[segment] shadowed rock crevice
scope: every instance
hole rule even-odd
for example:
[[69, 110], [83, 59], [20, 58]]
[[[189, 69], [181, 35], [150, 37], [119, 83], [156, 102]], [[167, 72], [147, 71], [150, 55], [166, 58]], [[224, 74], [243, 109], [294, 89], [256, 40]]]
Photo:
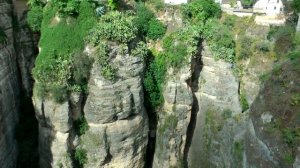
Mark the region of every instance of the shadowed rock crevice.
[[201, 58], [202, 42], [199, 42], [199, 46], [197, 55], [192, 60], [192, 67], [193, 71], [191, 79], [188, 81], [187, 82], [190, 87], [191, 87], [193, 94], [193, 103], [192, 107], [190, 121], [187, 130], [187, 138], [186, 143], [184, 148], [183, 161], [183, 167], [186, 168], [188, 167], [188, 155], [190, 147], [191, 146], [195, 128], [196, 126], [197, 114], [199, 110], [199, 105], [197, 97], [195, 94], [199, 89], [199, 84], [198, 86], [199, 81], [200, 73], [202, 69], [203, 65]]

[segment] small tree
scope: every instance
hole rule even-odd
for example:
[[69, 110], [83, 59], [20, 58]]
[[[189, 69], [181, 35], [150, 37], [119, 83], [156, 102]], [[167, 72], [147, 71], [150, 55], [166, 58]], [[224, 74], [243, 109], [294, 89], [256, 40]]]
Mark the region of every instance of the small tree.
[[149, 27], [148, 29], [147, 36], [151, 39], [155, 40], [159, 38], [163, 37], [166, 31], [166, 29], [165, 25], [156, 19], [151, 19], [149, 23]]
[[40, 6], [32, 6], [29, 12], [28, 11], [27, 19], [27, 23], [33, 32], [34, 31], [40, 31], [41, 27], [42, 20], [43, 18], [43, 8]]

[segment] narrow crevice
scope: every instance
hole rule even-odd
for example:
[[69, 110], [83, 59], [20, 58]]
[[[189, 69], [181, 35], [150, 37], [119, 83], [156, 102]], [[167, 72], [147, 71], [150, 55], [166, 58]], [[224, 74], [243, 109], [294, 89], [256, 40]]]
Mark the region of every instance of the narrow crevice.
[[[19, 121], [16, 128], [15, 136], [17, 141], [18, 147], [17, 168], [39, 168], [39, 156], [38, 145], [39, 125], [38, 121], [35, 115], [35, 111], [32, 99], [33, 92], [32, 91], [34, 81], [31, 74], [23, 74], [21, 68], [22, 66], [20, 61], [27, 61], [21, 59], [21, 54], [24, 54], [25, 49], [23, 48], [21, 38], [19, 37], [22, 29], [27, 29], [29, 38], [33, 41], [39, 39], [35, 39], [30, 31], [26, 25], [23, 25], [23, 22], [19, 21], [14, 10], [12, 21], [13, 22], [14, 42], [15, 53], [17, 56], [17, 60], [15, 60], [17, 64], [19, 87], [20, 91], [19, 98], [20, 102], [19, 111]], [[32, 55], [27, 55], [31, 57], [33, 62], [37, 54], [38, 53], [34, 52], [35, 46], [31, 45], [28, 49], [32, 49]], [[31, 81], [27, 88], [23, 86], [25, 82], [22, 80], [26, 78]], [[27, 15], [23, 15], [21, 19], [25, 20]], [[29, 68], [28, 72], [30, 70], [30, 66], [25, 68]]]
[[20, 117], [19, 123], [17, 127], [16, 133], [16, 137], [18, 144], [18, 155], [17, 168], [38, 168], [39, 166], [39, 162], [38, 141], [38, 122], [35, 116], [35, 114], [34, 107], [32, 102], [31, 97], [26, 96], [26, 95], [23, 91], [21, 94], [21, 99], [20, 110], [19, 119]]
[[81, 135], [85, 133], [85, 130], [86, 132], [88, 128], [86, 120], [84, 114], [84, 108], [87, 98], [87, 94], [85, 94], [82, 92], [83, 93], [79, 93], [79, 102], [72, 102], [71, 98], [69, 96], [69, 102], [70, 110], [69, 117], [69, 121], [72, 125], [72, 127], [70, 131], [69, 130], [68, 145], [68, 152], [70, 155], [72, 163], [72, 166], [75, 168], [82, 168], [83, 165], [80, 164], [79, 159], [78, 161], [75, 155], [76, 155], [76, 150], [80, 150], [78, 145], [81, 145], [79, 144], [74, 144], [74, 141], [76, 137], [80, 138]]
[[200, 41], [198, 45], [198, 52], [194, 58], [192, 60], [191, 68], [193, 71], [191, 79], [187, 81], [187, 84], [191, 87], [193, 94], [193, 103], [191, 111], [191, 116], [189, 124], [187, 129], [187, 133], [186, 142], [183, 155], [183, 163], [182, 167], [187, 168], [188, 166], [188, 155], [190, 147], [191, 146], [195, 128], [197, 119], [197, 114], [199, 110], [199, 105], [197, 97], [195, 94], [200, 88], [199, 87], [200, 72], [202, 71], [203, 65], [202, 58], [201, 60], [202, 54], [201, 56], [202, 48], [202, 41]]
[[106, 152], [106, 156], [102, 164], [100, 165], [103, 166], [109, 163], [112, 159], [112, 155], [110, 153], [110, 145], [108, 141], [106, 130], [105, 128], [104, 133], [104, 138], [103, 136], [104, 139]]
[[[150, 95], [145, 88], [145, 85], [143, 90], [144, 94], [144, 106], [148, 117], [149, 123], [148, 142], [145, 157], [145, 163], [144, 168], [152, 168], [153, 164], [154, 156], [155, 152], [156, 138], [157, 127], [158, 121], [158, 117], [156, 111], [156, 107], [153, 107], [153, 105], [151, 102]], [[154, 56], [150, 52], [149, 55], [146, 60], [146, 68], [144, 69], [148, 69], [151, 65], [151, 64], [154, 60]]]

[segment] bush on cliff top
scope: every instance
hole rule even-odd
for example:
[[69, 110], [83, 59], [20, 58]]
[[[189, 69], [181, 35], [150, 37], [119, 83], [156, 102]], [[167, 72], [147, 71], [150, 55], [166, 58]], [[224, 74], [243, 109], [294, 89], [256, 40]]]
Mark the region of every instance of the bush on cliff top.
[[88, 39], [91, 42], [95, 45], [99, 44], [101, 40], [108, 40], [115, 41], [123, 43], [127, 43], [131, 41], [136, 37], [137, 31], [137, 27], [135, 26], [133, 21], [135, 17], [130, 13], [123, 13], [116, 11], [112, 11], [101, 17], [97, 25], [91, 32]]
[[27, 17], [27, 23], [33, 32], [34, 31], [40, 31], [41, 27], [42, 20], [43, 18], [43, 8], [40, 6], [33, 6], [29, 11]]
[[37, 82], [37, 84], [45, 88], [46, 89], [40, 89], [53, 95], [52, 88], [63, 90], [67, 90], [72, 88], [72, 84], [73, 68], [72, 60], [74, 53], [81, 52], [84, 46], [84, 38], [88, 32], [93, 26], [96, 21], [96, 17], [93, 8], [89, 2], [81, 1], [79, 8], [79, 15], [75, 17], [62, 17], [58, 20], [55, 15], [59, 9], [55, 6], [48, 5], [44, 8], [43, 19], [41, 29], [42, 34], [39, 44], [41, 48], [39, 55], [36, 60], [35, 64], [35, 68], [33, 70], [33, 75]]

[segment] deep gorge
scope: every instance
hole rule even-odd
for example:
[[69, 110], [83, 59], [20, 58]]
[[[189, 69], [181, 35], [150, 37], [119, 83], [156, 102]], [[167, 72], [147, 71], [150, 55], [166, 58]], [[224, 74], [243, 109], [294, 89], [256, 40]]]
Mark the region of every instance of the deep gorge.
[[[253, 167], [298, 168], [300, 164], [300, 152], [298, 148], [300, 143], [299, 126], [300, 60], [297, 39], [283, 46], [284, 50], [278, 48], [287, 37], [293, 38], [298, 35], [294, 28], [285, 27], [281, 30], [272, 30], [272, 27], [256, 25], [251, 18], [244, 19], [226, 15], [217, 20], [218, 12], [213, 13], [213, 19], [196, 17], [197, 13], [192, 13], [194, 1], [182, 8], [167, 6], [162, 9], [151, 8], [151, 2], [141, 3], [129, 2], [118, 4], [107, 4], [107, 12], [99, 8], [96, 14], [92, 9], [102, 6], [94, 2], [77, 2], [78, 10], [70, 11], [51, 2], [39, 1], [30, 1], [42, 11], [44, 19], [39, 30], [34, 30], [26, 20], [27, 8], [24, 2], [0, 0], [0, 168], [81, 168], [104, 167], [156, 168], [169, 167], [187, 168], [226, 167]], [[145, 28], [147, 24], [160, 31], [156, 34]], [[139, 24], [137, 17], [146, 17], [150, 21]], [[230, 28], [239, 30], [234, 39]], [[131, 9], [135, 10], [135, 15], [124, 12]], [[256, 47], [265, 44], [269, 45], [268, 49]], [[212, 4], [211, 9], [217, 8], [213, 1], [206, 1]], [[200, 19], [207, 19], [203, 24]], [[225, 39], [232, 35], [232, 40]], [[114, 34], [114, 30], [122, 33]]]

